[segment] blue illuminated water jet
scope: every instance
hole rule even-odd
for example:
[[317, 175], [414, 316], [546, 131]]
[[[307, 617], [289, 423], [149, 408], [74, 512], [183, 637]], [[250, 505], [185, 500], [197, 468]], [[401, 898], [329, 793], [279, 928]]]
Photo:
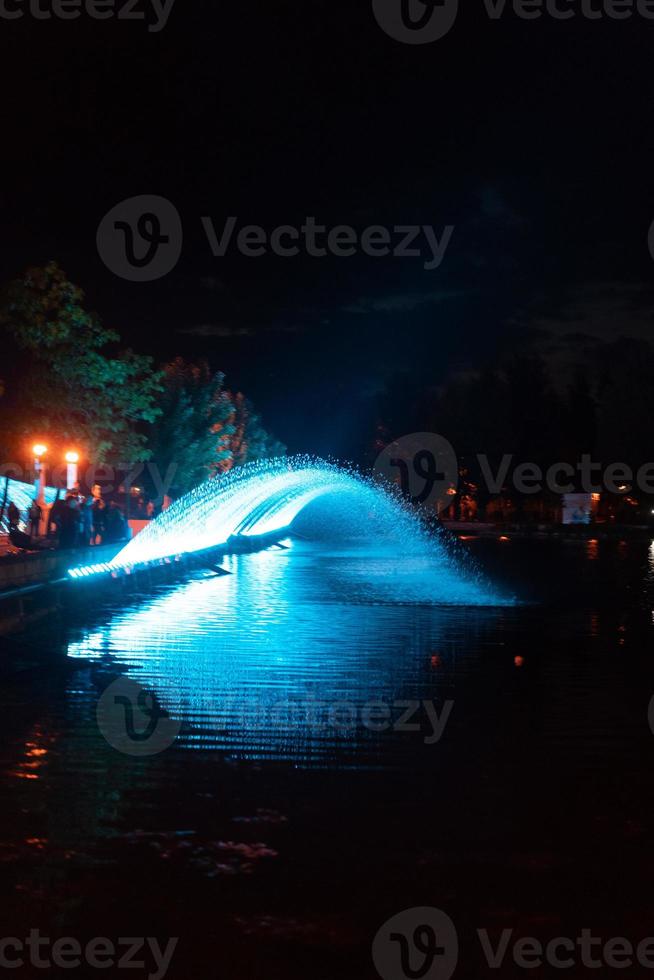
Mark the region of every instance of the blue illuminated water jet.
[[[26, 515], [28, 510], [32, 503], [38, 496], [38, 489], [32, 484], [9, 479], [7, 489], [7, 501], [13, 502], [17, 507], [21, 514]], [[57, 492], [56, 488], [44, 487], [44, 497], [47, 505], [51, 506], [54, 502], [57, 496]], [[0, 494], [0, 504], [4, 496], [5, 486], [4, 480], [1, 485]], [[27, 521], [22, 521], [23, 526]]]
[[245, 466], [206, 482], [174, 503], [108, 563], [71, 569], [69, 575], [80, 579], [96, 573], [116, 572], [213, 549], [239, 550], [239, 544], [264, 542], [300, 531], [308, 536], [324, 536], [326, 528], [343, 547], [352, 547], [351, 568], [357, 568], [363, 560], [368, 580], [377, 580], [381, 598], [393, 599], [409, 578], [413, 584], [403, 600], [487, 604], [494, 604], [499, 600], [478, 577], [455, 560], [440, 536], [428, 531], [418, 515], [403, 503], [392, 490], [341, 466], [305, 456], [265, 461]]

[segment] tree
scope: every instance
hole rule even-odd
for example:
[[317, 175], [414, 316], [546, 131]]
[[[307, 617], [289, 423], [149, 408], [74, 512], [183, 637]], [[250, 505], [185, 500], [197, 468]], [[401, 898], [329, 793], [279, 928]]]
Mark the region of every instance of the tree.
[[149, 431], [148, 444], [154, 462], [174, 496], [182, 495], [208, 479], [251, 461], [285, 454], [285, 447], [263, 428], [260, 417], [248, 399], [241, 393], [234, 395], [224, 389], [224, 376], [221, 372], [212, 374], [206, 360], [194, 363], [179, 357], [163, 367], [162, 393], [157, 403], [162, 413]]
[[46, 267], [29, 269], [22, 278], [6, 286], [0, 298], [0, 323], [7, 336], [3, 343], [7, 353], [4, 384], [7, 390], [8, 429], [14, 442], [30, 434], [52, 432], [57, 440], [79, 446], [93, 462], [126, 467], [148, 458], [145, 436], [135, 427], [144, 422], [153, 423], [160, 411], [155, 402], [160, 380], [150, 357], [138, 355], [131, 350], [117, 350], [119, 334], [103, 326], [98, 316], [84, 307], [84, 292], [68, 280], [63, 270], [53, 261]]
[[230, 464], [226, 469], [260, 459], [267, 459], [285, 455], [286, 447], [273, 436], [263, 427], [261, 418], [250, 401], [240, 392], [234, 395], [230, 394], [232, 406], [232, 414], [229, 421], [234, 430], [230, 439], [231, 457]]
[[169, 490], [176, 496], [184, 494], [217, 473], [229, 468], [232, 458], [230, 440], [235, 430], [230, 420], [233, 415], [233, 406], [229, 395], [224, 389], [224, 374], [218, 373], [212, 374], [206, 361], [190, 363], [179, 357], [163, 367], [162, 392], [158, 399], [159, 417], [149, 431], [148, 445], [153, 461], [166, 481], [172, 480]]
[[601, 353], [601, 378], [599, 386], [598, 435], [599, 451], [605, 464], [619, 462], [628, 463], [633, 469], [652, 460], [650, 428], [654, 414], [654, 350], [648, 341], [624, 338], [605, 346]]

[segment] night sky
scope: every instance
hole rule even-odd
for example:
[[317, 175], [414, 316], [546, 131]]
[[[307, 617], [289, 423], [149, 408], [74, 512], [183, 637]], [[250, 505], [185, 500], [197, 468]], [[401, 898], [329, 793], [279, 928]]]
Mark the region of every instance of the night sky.
[[[53, 257], [87, 293], [89, 303], [133, 347], [163, 360], [177, 353], [205, 357], [257, 403], [266, 423], [292, 450], [349, 455], [372, 398], [401, 370], [421, 385], [482, 364], [536, 336], [573, 345], [580, 336], [652, 335], [654, 265], [646, 239], [654, 217], [653, 20], [520, 20], [509, 9], [499, 21], [490, 20], [481, 4], [466, 3], [449, 35], [429, 45], [404, 45], [383, 33], [369, 3], [177, 0], [164, 30], [154, 34], [140, 21], [2, 19], [2, 280]], [[328, 227], [410, 224], [456, 227], [441, 267], [426, 272], [421, 258], [245, 257], [232, 247], [224, 258], [213, 258], [199, 218], [209, 214], [219, 229], [229, 215], [270, 230], [281, 224], [301, 225], [309, 214]], [[170, 275], [150, 283], [128, 283], [107, 270], [96, 251], [96, 230], [105, 213], [123, 199], [141, 194], [159, 194], [172, 201], [183, 219], [184, 243], [181, 259]]]

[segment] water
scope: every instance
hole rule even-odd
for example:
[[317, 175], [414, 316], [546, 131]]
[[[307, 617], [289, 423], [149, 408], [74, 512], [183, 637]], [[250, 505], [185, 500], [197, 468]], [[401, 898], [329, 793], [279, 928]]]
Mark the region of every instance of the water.
[[[368, 575], [385, 575], [391, 558], [412, 562], [409, 571], [415, 583], [421, 582], [424, 601], [490, 605], [506, 601], [468, 567], [460, 565], [440, 534], [428, 531], [420, 517], [404, 503], [399, 494], [388, 484], [378, 484], [340, 466], [306, 456], [261, 461], [234, 470], [220, 478], [209, 480], [174, 503], [108, 563], [70, 569], [73, 578], [130, 569], [139, 565], [224, 546], [233, 541], [283, 534], [288, 529], [318, 537], [329, 536], [333, 541], [365, 543], [364, 561], [368, 563]], [[416, 584], [408, 598], [417, 597]]]
[[455, 648], [462, 626], [486, 632], [497, 619], [491, 610], [454, 614], [427, 602], [432, 567], [425, 559], [406, 559], [360, 548], [338, 548], [302, 541], [288, 542], [287, 551], [275, 548], [255, 554], [227, 558], [222, 565], [233, 574], [222, 576], [204, 574], [148, 600], [115, 611], [105, 624], [68, 643], [68, 657], [89, 659], [127, 674], [156, 695], [163, 708], [183, 724], [179, 745], [217, 749], [237, 757], [287, 759], [302, 765], [354, 761], [362, 765], [378, 759], [390, 765], [394, 750], [390, 743], [400, 736], [391, 728], [382, 739], [361, 721], [373, 702], [381, 702], [394, 718], [402, 713], [394, 704], [403, 699], [426, 698], [443, 702], [452, 689], [456, 661]]
[[[654, 839], [653, 742], [647, 711], [654, 688], [654, 544], [648, 540], [468, 541], [474, 583], [491, 581], [493, 604], [434, 603], [425, 584], [439, 580], [425, 555], [382, 554], [363, 540], [335, 544], [329, 535], [226, 560], [231, 576], [200, 574], [151, 594], [136, 594], [119, 581], [106, 580], [57, 622], [48, 622], [12, 644], [4, 661], [0, 761], [7, 787], [0, 828], [8, 935], [21, 935], [32, 925], [64, 935], [180, 935], [180, 947], [169, 977], [224, 973], [236, 977], [369, 977], [371, 940], [385, 917], [421, 903], [444, 908], [461, 925], [513, 928], [526, 935], [577, 935], [581, 928], [639, 939], [651, 933], [650, 888]], [[141, 685], [180, 725], [178, 737], [154, 756], [140, 758], [114, 750], [99, 729], [95, 711], [104, 691], [124, 675]], [[415, 728], [372, 730], [361, 721], [372, 701], [396, 724], [405, 704], [430, 702], [444, 726], [438, 741], [425, 708], [411, 715]], [[460, 975], [484, 975], [474, 961]], [[316, 510], [304, 526], [325, 524]], [[347, 706], [333, 724], [335, 703]]]

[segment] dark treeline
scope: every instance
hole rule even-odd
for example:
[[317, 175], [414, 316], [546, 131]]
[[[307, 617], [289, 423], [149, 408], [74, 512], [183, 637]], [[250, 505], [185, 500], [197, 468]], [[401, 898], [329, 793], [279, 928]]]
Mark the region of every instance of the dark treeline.
[[[626, 338], [594, 346], [592, 355], [583, 362], [557, 363], [533, 351], [514, 356], [497, 365], [456, 375], [440, 387], [419, 386], [407, 375], [398, 375], [379, 398], [376, 438], [368, 453], [369, 461], [389, 442], [411, 432], [434, 432], [448, 439], [458, 456], [462, 475], [476, 488], [481, 506], [490, 495], [478, 457], [483, 454], [495, 475], [505, 458], [510, 455], [509, 475], [522, 463], [534, 463], [545, 473], [553, 464], [568, 463], [577, 469], [583, 457], [589, 455], [597, 466], [592, 472], [600, 484], [603, 471], [612, 464], [624, 463], [635, 473], [642, 467], [654, 462], [654, 446], [651, 434], [654, 417], [654, 348], [644, 340]], [[575, 489], [582, 489], [578, 476], [574, 477]], [[634, 496], [647, 496], [633, 486]]]

